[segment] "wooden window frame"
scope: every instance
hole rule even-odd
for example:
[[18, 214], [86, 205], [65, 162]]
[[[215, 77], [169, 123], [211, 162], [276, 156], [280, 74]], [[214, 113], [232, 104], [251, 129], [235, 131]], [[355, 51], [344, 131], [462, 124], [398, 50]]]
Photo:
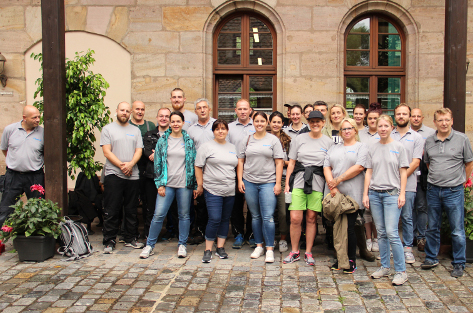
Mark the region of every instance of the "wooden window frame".
[[[351, 22], [347, 28], [344, 38], [344, 105], [346, 108], [346, 85], [347, 77], [370, 77], [369, 96], [369, 103], [377, 102], [378, 89], [377, 91], [377, 78], [384, 77], [401, 77], [401, 86], [401, 103], [405, 102], [406, 94], [405, 86], [406, 76], [406, 38], [404, 32], [397, 22], [387, 16], [380, 14], [372, 13], [370, 14], [362, 15]], [[370, 18], [370, 66], [347, 66], [347, 39], [351, 29], [359, 22], [365, 18]], [[378, 66], [378, 33], [378, 19], [381, 18], [389, 22], [397, 29], [401, 42], [401, 66]], [[383, 111], [393, 111], [390, 109], [383, 109]], [[391, 50], [382, 50], [386, 52]]]
[[[272, 110], [276, 110], [277, 104], [276, 96], [277, 94], [277, 34], [273, 25], [268, 19], [256, 13], [243, 11], [230, 15], [222, 20], [215, 29], [213, 36], [213, 87], [213, 96], [214, 100], [213, 109], [213, 115], [216, 119], [218, 115], [218, 82], [217, 77], [221, 75], [230, 76], [237, 76], [242, 77], [242, 84], [241, 97], [248, 99], [250, 95], [249, 84], [249, 76], [269, 76], [273, 77], [272, 86]], [[223, 27], [231, 20], [238, 17], [242, 17], [241, 40], [241, 64], [235, 65], [218, 64], [218, 37]], [[272, 36], [272, 65], [254, 65], [250, 64], [250, 52], [249, 39], [250, 35], [249, 22], [250, 17], [253, 17], [264, 22], [269, 29]], [[253, 50], [259, 50], [256, 48]]]

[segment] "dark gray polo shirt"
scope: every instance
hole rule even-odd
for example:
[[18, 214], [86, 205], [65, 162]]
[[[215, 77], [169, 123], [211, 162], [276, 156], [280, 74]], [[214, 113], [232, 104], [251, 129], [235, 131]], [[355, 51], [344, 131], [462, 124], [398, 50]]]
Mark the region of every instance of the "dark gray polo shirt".
[[427, 138], [425, 142], [424, 151], [424, 160], [429, 166], [428, 183], [441, 187], [454, 187], [466, 182], [465, 162], [466, 163], [473, 161], [473, 151], [468, 137], [464, 134], [452, 129], [451, 134], [443, 141], [439, 140], [436, 134]]
[[1, 140], [0, 149], [3, 150], [7, 150], [6, 164], [9, 169], [16, 171], [23, 172], [36, 171], [41, 169], [44, 164], [44, 131], [43, 127], [39, 126], [35, 128], [29, 133], [23, 128], [20, 121], [9, 125], [4, 129]]
[[[400, 134], [396, 128], [391, 132], [391, 137], [395, 140], [401, 142], [406, 149], [407, 154], [408, 162], [411, 163], [413, 159], [422, 159], [423, 151], [423, 146], [424, 142], [421, 135], [416, 132], [410, 128], [402, 138]], [[406, 191], [411, 192], [416, 192], [417, 186], [417, 176], [415, 170], [407, 179], [406, 187]]]
[[204, 125], [202, 125], [198, 122], [197, 122], [189, 127], [187, 131], [189, 135], [194, 142], [195, 147], [196, 151], [202, 144], [206, 142], [214, 139], [214, 135], [212, 131], [212, 127], [214, 122], [216, 119], [211, 117], [208, 122]]

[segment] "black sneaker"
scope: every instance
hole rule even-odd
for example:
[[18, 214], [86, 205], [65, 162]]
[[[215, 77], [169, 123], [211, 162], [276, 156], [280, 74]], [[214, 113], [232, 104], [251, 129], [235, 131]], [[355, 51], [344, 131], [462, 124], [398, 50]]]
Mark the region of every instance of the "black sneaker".
[[452, 269], [451, 276], [454, 277], [462, 277], [463, 275], [463, 264], [454, 264], [453, 267], [453, 271]]
[[205, 263], [210, 263], [212, 258], [212, 251], [210, 250], [205, 250], [204, 253], [204, 257], [203, 255], [202, 262]]
[[343, 272], [347, 274], [349, 274], [354, 273], [357, 268], [356, 266], [356, 262], [355, 262], [351, 260], [349, 261], [350, 267], [349, 269], [343, 269]]
[[338, 265], [338, 261], [337, 261], [331, 266], [331, 270], [340, 270]]
[[437, 261], [427, 260], [427, 259], [421, 264], [421, 268], [424, 269], [430, 269], [435, 267], [440, 263]]
[[217, 248], [216, 251], [215, 255], [219, 256], [222, 259], [226, 259], [228, 258], [228, 254], [226, 253], [224, 248], [222, 246], [221, 248]]
[[144, 247], [144, 244], [142, 243], [137, 242], [136, 240], [132, 240], [131, 242], [125, 243], [126, 248], [127, 247], [131, 247], [135, 249], [140, 249]]

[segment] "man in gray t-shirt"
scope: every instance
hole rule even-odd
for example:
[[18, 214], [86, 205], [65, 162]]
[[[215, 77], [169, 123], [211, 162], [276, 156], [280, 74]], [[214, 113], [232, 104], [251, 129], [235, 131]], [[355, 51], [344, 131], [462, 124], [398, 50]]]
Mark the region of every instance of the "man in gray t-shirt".
[[137, 212], [139, 189], [139, 176], [137, 163], [140, 159], [142, 154], [143, 142], [140, 130], [136, 127], [128, 123], [131, 112], [131, 105], [125, 102], [121, 102], [117, 108], [117, 120], [104, 127], [102, 131], [100, 144], [103, 149], [104, 155], [107, 159], [105, 166], [104, 193], [104, 218], [103, 235], [104, 253], [108, 254], [112, 252], [115, 246], [120, 223], [120, 211], [124, 208], [125, 230], [124, 228], [125, 245], [134, 248], [142, 248], [144, 244], [136, 242], [138, 235], [138, 227]]
[[186, 100], [184, 91], [180, 88], [174, 88], [171, 92], [171, 98], [170, 98], [173, 110], [181, 112], [184, 116], [185, 121], [182, 129], [187, 131], [191, 125], [195, 124], [198, 120], [198, 118], [196, 114], [189, 111], [184, 108], [184, 105]]
[[39, 126], [40, 116], [39, 110], [31, 105], [28, 105], [23, 108], [22, 121], [6, 126], [2, 135], [0, 147], [6, 159], [5, 187], [0, 205], [0, 228], [13, 210], [11, 207], [24, 192], [28, 199], [42, 196], [38, 191], [31, 191], [30, 187], [35, 184], [44, 185], [44, 174], [43, 170], [44, 158], [44, 131], [43, 127]]
[[429, 208], [428, 221], [428, 228], [426, 234], [426, 244], [425, 248], [426, 258], [421, 267], [426, 270], [438, 265], [438, 255], [440, 244], [440, 227], [442, 219], [442, 209], [444, 209], [448, 217], [451, 229], [453, 256], [453, 266], [452, 277], [462, 277], [466, 259], [465, 251], [466, 245], [464, 226], [464, 184], [470, 176], [473, 168], [473, 152], [468, 136], [452, 129], [453, 119], [451, 109], [443, 108], [436, 111], [434, 115], [434, 123], [437, 128], [436, 134], [426, 139], [424, 149], [424, 160], [429, 168], [427, 194], [427, 203]]
[[412, 212], [416, 196], [417, 182], [416, 172], [422, 158], [423, 148], [423, 141], [421, 136], [409, 127], [409, 123], [411, 114], [411, 110], [409, 106], [405, 104], [400, 104], [395, 109], [395, 120], [397, 125], [390, 135], [395, 140], [400, 142], [404, 147], [406, 151], [409, 164], [407, 171], [407, 178], [405, 198], [405, 203], [401, 210], [402, 232], [405, 260], [406, 263], [411, 264], [415, 262], [415, 258], [412, 252], [413, 240], [414, 235], [413, 230]]

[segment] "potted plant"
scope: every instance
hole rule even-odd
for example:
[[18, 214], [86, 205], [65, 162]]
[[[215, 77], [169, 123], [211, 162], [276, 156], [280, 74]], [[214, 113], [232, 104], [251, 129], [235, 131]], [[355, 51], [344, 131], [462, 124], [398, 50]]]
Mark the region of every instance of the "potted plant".
[[[30, 198], [24, 203], [20, 199], [13, 207], [14, 211], [5, 222], [1, 229], [0, 238], [5, 242], [12, 238], [14, 247], [17, 250], [20, 261], [37, 261], [41, 262], [53, 256], [55, 252], [55, 243], [61, 232], [60, 223], [63, 219], [60, 215], [61, 210], [56, 204], [49, 200], [40, 197], [38, 198]], [[30, 187], [31, 191], [37, 191], [39, 194], [44, 195], [44, 188], [40, 185], [34, 185]]]

